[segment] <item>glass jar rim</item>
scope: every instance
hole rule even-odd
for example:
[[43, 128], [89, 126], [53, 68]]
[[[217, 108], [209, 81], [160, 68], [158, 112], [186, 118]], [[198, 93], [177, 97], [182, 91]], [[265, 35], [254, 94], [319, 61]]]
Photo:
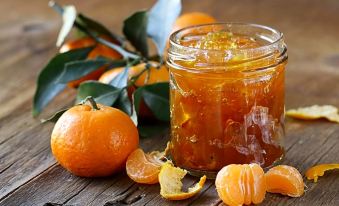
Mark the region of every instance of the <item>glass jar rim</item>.
[[[171, 46], [175, 46], [177, 48], [185, 49], [193, 51], [210, 52], [222, 52], [233, 51], [246, 52], [256, 50], [266, 50], [266, 49], [277, 45], [281, 43], [283, 43], [283, 37], [284, 37], [283, 33], [271, 27], [259, 24], [252, 23], [236, 22], [219, 22], [215, 23], [212, 23], [196, 25], [183, 28], [178, 30], [174, 32], [170, 35], [169, 40]], [[257, 47], [247, 48], [241, 48], [221, 50], [213, 49], [203, 49], [190, 46], [186, 46], [179, 43], [181, 39], [177, 37], [179, 36], [178, 35], [185, 31], [196, 28], [201, 28], [206, 27], [208, 26], [226, 26], [230, 27], [233, 26], [237, 26], [250, 27], [272, 32], [273, 34], [277, 35], [276, 39], [273, 40], [275, 41], [270, 42], [267, 44], [261, 45]]]

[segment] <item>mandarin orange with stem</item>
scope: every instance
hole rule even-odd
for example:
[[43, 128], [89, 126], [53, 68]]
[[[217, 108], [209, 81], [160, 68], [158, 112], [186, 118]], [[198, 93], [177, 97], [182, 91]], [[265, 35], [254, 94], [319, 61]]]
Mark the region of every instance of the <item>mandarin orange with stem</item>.
[[213, 17], [205, 13], [201, 12], [189, 12], [191, 13], [186, 13], [178, 17], [175, 22], [172, 31], [174, 32], [183, 28], [196, 25], [203, 24], [215, 23], [216, 21], [217, 20]]
[[[146, 85], [163, 82], [169, 82], [169, 73], [167, 68], [163, 65], [158, 68], [153, 65], [159, 64], [151, 61], [150, 63], [151, 67], [149, 69], [145, 69], [147, 64], [143, 63], [139, 64], [129, 68], [129, 78], [131, 79], [138, 76], [134, 83], [134, 86], [130, 86], [128, 89], [128, 94], [131, 101], [132, 99], [132, 95], [135, 90], [139, 87]], [[124, 67], [118, 67], [120, 68], [115, 68], [107, 71], [100, 77], [98, 81], [104, 83], [108, 84], [119, 74], [124, 70]], [[146, 119], [150, 119], [154, 117], [153, 113], [143, 100], [141, 100], [139, 108], [139, 117]]]
[[[88, 54], [88, 59], [94, 59], [100, 56], [112, 59], [121, 59], [122, 57], [123, 56], [116, 51], [102, 44], [96, 42], [93, 38], [89, 37], [84, 37], [82, 38], [71, 41], [66, 42], [60, 49], [60, 53], [63, 53], [71, 50], [76, 49], [93, 46], [95, 46], [92, 51]], [[84, 81], [89, 80], [97, 80], [105, 71], [105, 66], [103, 66], [96, 70], [81, 78], [77, 80], [72, 81], [68, 83], [68, 86], [74, 88]], [[102, 37], [108, 41], [115, 42], [106, 37]]]
[[128, 115], [117, 109], [100, 104], [96, 104], [93, 98], [85, 99], [90, 102], [90, 105], [84, 104], [75, 106], [66, 111], [59, 119], [55, 125], [51, 137], [51, 146], [52, 152], [57, 161], [65, 168], [75, 175], [85, 177], [94, 177], [107, 176], [115, 173], [124, 168], [128, 155], [138, 147], [139, 140], [138, 131], [136, 127]]
[[244, 164], [242, 165], [232, 164], [222, 168], [218, 173], [215, 182], [216, 188], [219, 196], [225, 204], [232, 206], [245, 204], [248, 205], [252, 203], [256, 204], [260, 203], [264, 200], [266, 192], [266, 182], [263, 169], [257, 164]]
[[296, 168], [286, 165], [279, 165], [270, 169], [265, 175], [267, 186], [267, 192], [273, 193], [277, 193], [290, 196], [293, 197], [300, 197], [304, 192], [304, 184], [303, 179], [300, 173]]

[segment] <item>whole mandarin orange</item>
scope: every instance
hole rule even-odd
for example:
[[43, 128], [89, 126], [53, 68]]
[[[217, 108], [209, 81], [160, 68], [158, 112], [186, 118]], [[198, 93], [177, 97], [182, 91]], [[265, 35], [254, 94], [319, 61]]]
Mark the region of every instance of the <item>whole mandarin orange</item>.
[[[96, 42], [93, 38], [89, 37], [84, 37], [79, 39], [71, 41], [66, 42], [60, 49], [60, 53], [63, 53], [71, 50], [76, 49], [93, 46], [96, 45], [94, 49], [89, 53], [87, 58], [90, 59], [94, 59], [99, 56], [101, 56], [113, 59], [120, 59], [122, 58], [121, 54], [114, 50], [102, 44]], [[100, 68], [81, 78], [77, 80], [72, 81], [68, 83], [68, 86], [74, 88], [78, 87], [80, 83], [81, 83], [87, 80], [97, 80], [105, 71], [105, 67], [100, 67]], [[111, 42], [115, 42], [106, 37], [101, 37]]]
[[98, 104], [98, 110], [89, 105], [78, 105], [71, 108], [62, 115], [55, 125], [51, 137], [51, 148], [54, 156], [61, 165], [75, 175], [85, 177], [96, 177], [112, 175], [124, 168], [127, 158], [134, 150], [138, 148], [139, 141], [138, 130], [128, 115], [118, 109]]
[[[135, 90], [139, 87], [146, 85], [162, 82], [168, 82], [169, 80], [169, 74], [168, 70], [166, 66], [161, 66], [159, 69], [154, 67], [152, 67], [147, 71], [146, 71], [136, 80], [135, 85], [137, 87], [131, 86], [128, 89], [128, 94], [131, 101], [132, 99], [132, 95]], [[98, 81], [107, 84], [114, 79], [117, 75], [123, 71], [124, 67], [119, 67], [121, 68], [115, 68], [107, 71], [100, 77]], [[154, 116], [151, 111], [145, 103], [144, 101], [141, 101], [139, 107], [139, 115], [141, 118], [148, 119], [154, 118]], [[142, 72], [145, 68], [146, 63], [142, 63], [135, 66], [129, 68], [129, 77], [130, 78], [134, 77]], [[150, 62], [154, 64], [156, 63], [154, 62]]]
[[178, 17], [175, 22], [173, 27], [172, 32], [174, 32], [183, 28], [196, 25], [202, 24], [215, 23], [216, 21], [217, 20], [213, 17], [205, 13], [199, 12], [189, 12], [191, 13], [186, 13]]

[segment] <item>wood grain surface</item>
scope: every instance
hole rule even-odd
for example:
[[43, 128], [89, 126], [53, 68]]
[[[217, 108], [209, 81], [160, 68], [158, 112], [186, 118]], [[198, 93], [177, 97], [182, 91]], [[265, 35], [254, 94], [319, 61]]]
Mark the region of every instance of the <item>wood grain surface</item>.
[[[37, 74], [57, 50], [55, 44], [57, 33], [61, 25], [61, 18], [53, 11], [47, 7], [47, 1], [41, 0], [26, 1], [12, 0], [2, 0], [0, 6], [0, 150], [0, 205], [8, 206], [27, 205], [178, 205], [223, 205], [216, 193], [213, 181], [208, 181], [201, 193], [191, 199], [175, 202], [165, 201], [159, 194], [159, 185], [147, 186], [134, 183], [123, 173], [105, 178], [80, 178], [72, 175], [59, 166], [51, 154], [49, 142], [53, 124], [42, 124], [31, 116], [32, 98], [34, 93]], [[286, 73], [286, 109], [316, 104], [331, 104], [339, 107], [339, 0], [288, 0], [284, 1], [272, 0], [222, 0], [184, 0], [184, 12], [199, 11], [210, 13], [220, 21], [239, 22], [251, 22], [271, 26], [283, 32], [288, 46], [289, 61]], [[310, 121], [300, 121], [286, 118], [286, 146], [287, 154], [283, 163], [297, 167], [303, 174], [308, 167], [318, 163], [326, 163], [339, 162], [339, 125], [322, 120]], [[136, 10], [149, 8], [155, 0], [134, 1], [130, 0], [104, 0], [74, 1], [58, 1], [63, 4], [75, 4], [78, 10], [102, 22], [114, 31], [121, 32], [122, 20]], [[269, 194], [262, 205], [339, 205], [339, 171], [330, 171], [315, 184], [305, 180], [307, 186], [305, 195], [299, 199]], [[75, 91], [67, 90], [50, 104], [40, 118], [48, 116], [54, 111], [72, 104]], [[164, 148], [168, 137], [167, 132], [154, 137], [141, 140], [141, 146], [148, 151]], [[188, 176], [184, 183], [192, 186], [198, 179]]]

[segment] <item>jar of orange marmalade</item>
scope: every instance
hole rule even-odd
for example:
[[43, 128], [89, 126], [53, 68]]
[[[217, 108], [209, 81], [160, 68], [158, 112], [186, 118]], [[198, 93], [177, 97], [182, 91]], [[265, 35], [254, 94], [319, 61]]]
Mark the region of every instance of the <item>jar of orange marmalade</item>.
[[167, 63], [170, 73], [171, 139], [169, 149], [171, 158], [177, 166], [187, 169], [192, 175], [200, 175], [205, 174], [211, 178], [224, 166], [230, 164], [259, 163], [262, 167], [268, 167], [275, 163], [283, 157], [284, 150], [282, 141], [284, 137], [284, 80], [285, 66], [287, 62], [287, 52], [282, 33], [269, 27], [254, 24], [232, 23], [217, 23], [186, 28], [171, 34]]

